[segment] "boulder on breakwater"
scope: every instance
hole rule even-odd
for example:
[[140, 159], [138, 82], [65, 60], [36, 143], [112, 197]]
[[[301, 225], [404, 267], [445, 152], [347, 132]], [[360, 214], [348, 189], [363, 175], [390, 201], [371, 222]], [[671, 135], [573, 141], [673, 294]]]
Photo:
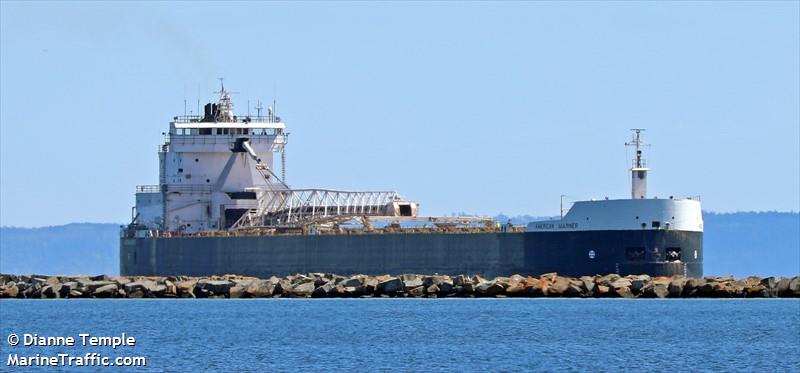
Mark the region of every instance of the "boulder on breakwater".
[[518, 275], [488, 279], [477, 276], [418, 275], [414, 274], [368, 276], [364, 275], [343, 276], [327, 273], [309, 273], [266, 279], [234, 275], [202, 277], [174, 276], [139, 276], [111, 277], [103, 275], [90, 277], [84, 276], [0, 275], [0, 298], [214, 298], [344, 298], [399, 297], [529, 297], [612, 298], [753, 298], [800, 297], [800, 276], [779, 278], [773, 277], [762, 278], [754, 276], [738, 279], [731, 276], [694, 278], [677, 277], [651, 277], [647, 275], [635, 275], [621, 276], [616, 274], [575, 277], [564, 277], [552, 272], [535, 277]]

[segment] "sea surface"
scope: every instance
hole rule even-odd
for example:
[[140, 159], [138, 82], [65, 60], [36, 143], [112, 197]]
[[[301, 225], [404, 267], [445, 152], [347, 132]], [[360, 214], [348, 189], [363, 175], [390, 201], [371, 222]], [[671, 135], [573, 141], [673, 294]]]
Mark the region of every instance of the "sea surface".
[[[7, 365], [9, 356], [56, 356], [60, 353], [82, 357], [91, 352], [106, 357], [145, 356], [146, 367], [114, 367], [113, 371], [375, 371], [627, 371], [733, 371], [800, 372], [800, 299], [681, 300], [567, 299], [334, 299], [178, 300], [152, 299], [92, 300], [0, 300], [0, 371], [18, 371]], [[96, 336], [134, 336], [136, 346], [82, 346], [80, 333]], [[23, 346], [25, 333], [51, 337], [74, 337], [77, 345], [56, 347]], [[58, 367], [62, 371], [97, 371], [99, 367]], [[17, 346], [11, 347], [7, 338], [13, 333], [21, 339]], [[33, 370], [53, 370], [50, 366]]]

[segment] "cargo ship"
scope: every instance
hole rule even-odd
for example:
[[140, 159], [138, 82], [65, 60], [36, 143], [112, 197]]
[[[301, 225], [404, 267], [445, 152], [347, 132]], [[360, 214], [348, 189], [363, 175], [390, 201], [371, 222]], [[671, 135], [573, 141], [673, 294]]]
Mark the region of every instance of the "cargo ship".
[[[120, 274], [125, 275], [182, 275], [201, 276], [235, 274], [263, 277], [315, 272], [350, 274], [474, 274], [491, 277], [515, 274], [534, 275], [552, 272], [572, 276], [616, 273], [701, 277], [703, 273], [703, 223], [699, 198], [651, 198], [647, 196], [647, 168], [643, 154], [642, 129], [633, 129], [632, 140], [625, 143], [636, 150], [631, 166], [631, 198], [577, 201], [560, 217], [517, 226], [483, 217], [426, 217], [419, 214], [419, 204], [393, 191], [351, 191], [291, 188], [286, 181], [286, 148], [289, 135], [273, 104], [265, 112], [259, 103], [254, 114], [236, 115], [230, 94], [220, 80], [219, 100], [205, 104], [202, 114], [174, 116], [158, 150], [159, 184], [137, 186], [130, 224], [121, 227], [120, 250]], [[280, 170], [275, 169], [276, 158], [280, 160]]]

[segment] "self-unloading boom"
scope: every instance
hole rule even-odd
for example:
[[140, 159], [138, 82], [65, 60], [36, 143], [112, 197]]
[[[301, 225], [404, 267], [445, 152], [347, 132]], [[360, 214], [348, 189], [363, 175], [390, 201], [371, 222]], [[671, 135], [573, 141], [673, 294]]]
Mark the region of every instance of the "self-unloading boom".
[[357, 192], [322, 189], [292, 189], [279, 178], [267, 164], [263, 163], [247, 138], [239, 138], [234, 142], [231, 152], [246, 152], [255, 163], [254, 167], [266, 182], [263, 187], [251, 187], [246, 190], [257, 195], [258, 207], [246, 211], [230, 228], [234, 229], [268, 227], [303, 227], [313, 224], [347, 221], [356, 218], [392, 218], [403, 217], [412, 218], [417, 216], [418, 207], [415, 202], [403, 200], [395, 191], [375, 191]]
[[[248, 188], [258, 195], [258, 208], [247, 211], [232, 227], [232, 229], [281, 226], [306, 226], [310, 224], [345, 221], [358, 217], [417, 217], [417, 203], [403, 200], [396, 192], [383, 191], [371, 192], [356, 192], [321, 189], [291, 189], [277, 177], [267, 165], [263, 163], [247, 140], [243, 139], [237, 143], [247, 152], [256, 163], [255, 167], [268, 182], [266, 188]], [[272, 178], [278, 182], [279, 188], [268, 181]]]

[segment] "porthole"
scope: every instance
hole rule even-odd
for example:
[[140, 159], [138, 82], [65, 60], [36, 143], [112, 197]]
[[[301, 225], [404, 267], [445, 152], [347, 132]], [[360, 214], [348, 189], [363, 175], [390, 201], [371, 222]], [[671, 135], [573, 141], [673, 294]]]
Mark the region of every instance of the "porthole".
[[636, 216], [635, 219], [638, 220], [639, 218], [639, 216]]
[[195, 162], [199, 162], [199, 159], [197, 158], [195, 158]]
[[210, 179], [206, 179], [206, 182], [209, 183], [210, 183]]
[[593, 250], [589, 250], [588, 252], [588, 256], [590, 259], [594, 259], [596, 256], [596, 252]]

